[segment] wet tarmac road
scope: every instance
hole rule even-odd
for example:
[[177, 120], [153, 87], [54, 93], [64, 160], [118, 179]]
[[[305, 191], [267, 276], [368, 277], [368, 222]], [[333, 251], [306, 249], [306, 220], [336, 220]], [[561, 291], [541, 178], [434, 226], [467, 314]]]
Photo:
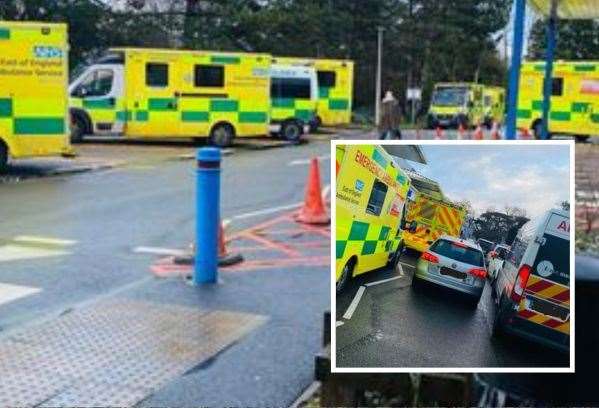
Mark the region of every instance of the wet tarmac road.
[[[411, 281], [417, 254], [410, 253], [402, 255], [401, 270], [384, 269], [361, 276], [353, 280], [347, 290], [338, 296], [336, 313], [337, 321], [336, 337], [337, 367], [412, 367], [559, 367], [568, 365], [568, 357], [538, 345], [510, 336], [503, 339], [491, 339], [491, 330], [495, 309], [488, 283], [485, 288], [481, 299], [475, 310], [463, 297], [444, 289], [428, 285], [417, 292], [411, 288]], [[349, 320], [346, 313], [361, 286], [392, 278], [396, 279], [367, 287]]]

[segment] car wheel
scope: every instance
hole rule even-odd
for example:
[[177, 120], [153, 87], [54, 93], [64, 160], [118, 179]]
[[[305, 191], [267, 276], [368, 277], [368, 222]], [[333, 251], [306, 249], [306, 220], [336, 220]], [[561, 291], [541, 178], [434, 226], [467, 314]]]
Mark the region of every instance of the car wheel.
[[470, 299], [469, 300], [469, 306], [473, 308], [474, 309], [476, 309], [480, 300], [481, 296], [477, 296], [479, 297], [474, 297]]
[[350, 260], [345, 265], [343, 269], [342, 274], [339, 280], [337, 281], [336, 286], [336, 293], [340, 293], [344, 290], [348, 283], [351, 279], [354, 265], [354, 261]]
[[412, 290], [417, 291], [419, 291], [423, 286], [423, 282], [418, 278], [414, 275], [412, 278], [411, 285]]
[[8, 150], [5, 144], [1, 142], [0, 143], [0, 173], [2, 173], [6, 171], [8, 160]]
[[74, 115], [76, 116], [72, 116], [70, 124], [70, 139], [71, 143], [79, 143], [83, 141], [86, 126], [83, 120], [80, 116]]
[[215, 126], [211, 131], [209, 140], [211, 145], [221, 148], [231, 146], [232, 143], [235, 136], [235, 132], [231, 125], [222, 123]]
[[281, 132], [281, 137], [285, 140], [291, 142], [298, 142], [301, 137], [302, 133], [302, 128], [298, 122], [292, 120], [286, 122], [282, 125]]

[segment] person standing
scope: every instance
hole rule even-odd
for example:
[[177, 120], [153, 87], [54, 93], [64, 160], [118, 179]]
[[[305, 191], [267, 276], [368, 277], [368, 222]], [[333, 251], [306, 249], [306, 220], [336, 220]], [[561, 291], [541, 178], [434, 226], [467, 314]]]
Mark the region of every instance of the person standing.
[[379, 139], [384, 140], [401, 139], [400, 123], [401, 117], [398, 100], [393, 95], [392, 91], [388, 90], [383, 98], [381, 106], [381, 115], [378, 128], [379, 134]]

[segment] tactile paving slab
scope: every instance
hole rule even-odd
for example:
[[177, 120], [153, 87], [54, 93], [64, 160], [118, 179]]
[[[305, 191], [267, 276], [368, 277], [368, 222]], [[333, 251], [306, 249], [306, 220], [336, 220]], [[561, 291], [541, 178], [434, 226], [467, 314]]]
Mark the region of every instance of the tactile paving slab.
[[13, 334], [0, 340], [0, 407], [25, 406], [87, 406], [120, 407], [134, 405], [169, 381], [208, 359], [258, 326], [266, 319], [262, 316], [226, 311], [206, 311], [175, 305], [127, 300], [111, 300], [97, 303]]

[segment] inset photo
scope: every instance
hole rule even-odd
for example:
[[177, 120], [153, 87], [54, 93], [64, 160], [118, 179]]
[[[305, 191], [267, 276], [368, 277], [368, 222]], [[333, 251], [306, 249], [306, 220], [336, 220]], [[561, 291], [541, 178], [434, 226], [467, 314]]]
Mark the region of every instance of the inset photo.
[[574, 202], [574, 164], [573, 141], [558, 141], [540, 144], [532, 142], [463, 142], [459, 144], [443, 142], [336, 142], [332, 144], [334, 158], [332, 184], [332, 232], [332, 364], [334, 372], [460, 372], [572, 372], [574, 368], [574, 230], [570, 228]]

